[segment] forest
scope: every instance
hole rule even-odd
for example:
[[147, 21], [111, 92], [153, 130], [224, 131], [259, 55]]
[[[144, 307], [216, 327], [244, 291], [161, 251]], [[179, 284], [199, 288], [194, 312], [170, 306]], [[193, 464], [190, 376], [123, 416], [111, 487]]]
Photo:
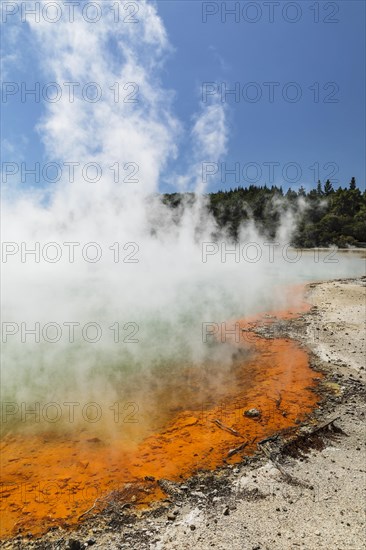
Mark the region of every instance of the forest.
[[[319, 180], [316, 188], [307, 191], [302, 185], [297, 191], [290, 188], [284, 193], [282, 187], [272, 186], [257, 186], [241, 187], [207, 194], [207, 208], [213, 215], [219, 229], [226, 230], [233, 240], [238, 240], [240, 227], [252, 220], [262, 235], [268, 238], [275, 238], [282, 216], [291, 214], [295, 223], [291, 245], [303, 248], [337, 246], [341, 248], [348, 247], [366, 247], [366, 191], [361, 191], [353, 176], [348, 186], [335, 189], [328, 179], [323, 186]], [[175, 209], [185, 202], [193, 203], [196, 197], [191, 193], [163, 194], [163, 202]]]

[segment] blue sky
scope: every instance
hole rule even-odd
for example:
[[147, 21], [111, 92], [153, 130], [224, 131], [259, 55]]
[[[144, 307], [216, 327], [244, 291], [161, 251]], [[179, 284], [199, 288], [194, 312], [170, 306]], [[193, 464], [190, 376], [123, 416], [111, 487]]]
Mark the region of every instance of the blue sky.
[[[283, 184], [284, 188], [313, 185], [318, 176], [324, 182], [329, 176], [343, 186], [349, 183], [351, 176], [355, 176], [361, 188], [365, 185], [365, 5], [363, 1], [319, 2], [295, 2], [301, 9], [298, 22], [291, 23], [287, 19], [297, 15], [292, 9], [282, 14], [288, 3], [282, 1], [275, 9], [273, 23], [269, 21], [269, 7], [259, 1], [258, 22], [249, 23], [240, 11], [238, 23], [231, 14], [223, 21], [225, 7], [232, 8], [236, 2], [211, 2], [158, 0], [155, 5], [167, 32], [171, 46], [160, 74], [163, 87], [174, 92], [172, 109], [182, 125], [176, 157], [170, 159], [161, 176], [160, 190], [174, 191], [174, 173], [183, 172], [192, 155], [191, 127], [199, 110], [205, 107], [202, 101], [202, 87], [212, 82], [218, 91], [210, 98], [222, 103], [225, 110], [228, 138], [225, 155], [220, 158], [220, 171], [208, 179], [208, 191], [253, 183]], [[30, 165], [44, 160], [45, 152], [36, 126], [44, 112], [44, 104], [31, 101], [21, 103], [18, 96], [3, 104], [2, 138], [3, 142], [3, 161], [23, 160]], [[37, 49], [33, 47], [29, 29], [23, 23], [16, 48], [18, 62], [6, 65], [6, 81], [26, 81], [30, 85], [36, 81], [47, 81], [39, 64]], [[234, 88], [236, 84], [241, 95], [237, 103], [232, 96], [222, 97], [220, 91]], [[301, 99], [295, 102], [286, 101], [283, 96], [287, 90], [290, 97], [300, 89]], [[225, 177], [224, 169], [233, 170], [235, 165], [239, 170], [239, 183], [233, 174]], [[273, 102], [269, 101], [269, 82], [275, 83]], [[256, 102], [251, 102], [253, 91], [259, 91], [263, 96]], [[218, 12], [203, 19], [203, 12], [217, 8]], [[245, 14], [250, 20], [256, 16], [251, 7]], [[249, 2], [239, 2], [240, 10], [245, 10]], [[315, 6], [319, 9], [319, 22], [315, 23]], [[202, 160], [212, 163], [216, 159], [206, 156]], [[318, 90], [319, 102], [313, 101]], [[12, 55], [11, 41], [7, 55]], [[326, 20], [338, 19], [334, 24]]]
[[[158, 2], [159, 10], [176, 50], [167, 65], [165, 79], [177, 92], [177, 109], [183, 120], [188, 118], [202, 81], [227, 82], [227, 88], [234, 88], [234, 83], [259, 82], [263, 91], [262, 99], [256, 103], [230, 101], [230, 137], [227, 159], [228, 170], [238, 161], [253, 180], [256, 176], [245, 163], [257, 163], [261, 168], [264, 176], [269, 173], [268, 161], [280, 162], [280, 167], [274, 166], [274, 174], [281, 176], [282, 169], [289, 161], [301, 165], [304, 183], [311, 184], [315, 169], [307, 169], [318, 161], [322, 180], [336, 167], [330, 166], [324, 170], [321, 166], [332, 161], [339, 165], [339, 174], [334, 176], [344, 185], [353, 174], [361, 185], [365, 181], [365, 3], [356, 1], [339, 2], [338, 23], [313, 23], [314, 13], [308, 9], [313, 2], [301, 2], [303, 15], [299, 22], [291, 24], [275, 14], [274, 24], [268, 23], [268, 15], [263, 6], [262, 18], [256, 23], [251, 24], [242, 19], [236, 24], [233, 16], [227, 16], [226, 24], [221, 22], [221, 13], [207, 17], [207, 24], [202, 23], [201, 2]], [[307, 88], [317, 81], [321, 86], [328, 82], [335, 82], [339, 85], [338, 103], [314, 103], [314, 92]], [[280, 91], [283, 85], [292, 81], [299, 83], [304, 97], [297, 103], [283, 102]], [[271, 81], [280, 83], [273, 103], [268, 102], [264, 95], [268, 89], [262, 83]], [[296, 175], [289, 166], [288, 179], [295, 179]], [[329, 87], [320, 93], [320, 98], [332, 91]], [[323, 18], [331, 12], [319, 11]], [[248, 12], [248, 18], [254, 18], [256, 14]], [[281, 3], [278, 14], [285, 3]]]

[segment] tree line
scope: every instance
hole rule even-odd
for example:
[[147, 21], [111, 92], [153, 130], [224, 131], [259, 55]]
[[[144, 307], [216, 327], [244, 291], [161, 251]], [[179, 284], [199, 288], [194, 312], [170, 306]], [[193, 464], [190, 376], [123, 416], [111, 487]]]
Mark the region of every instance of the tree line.
[[[290, 214], [295, 223], [292, 235], [292, 244], [297, 247], [305, 248], [335, 245], [339, 247], [366, 246], [366, 191], [361, 192], [353, 176], [348, 186], [335, 189], [328, 179], [324, 185], [319, 181], [316, 187], [308, 191], [302, 186], [296, 191], [289, 188], [285, 194], [280, 186], [261, 186], [237, 187], [233, 189], [206, 194], [206, 207], [213, 216], [219, 229], [226, 231], [233, 240], [238, 240], [240, 227], [252, 220], [262, 235], [268, 238], [275, 238], [284, 214]], [[193, 203], [196, 197], [191, 193], [163, 194], [163, 202], [175, 210], [184, 202]]]

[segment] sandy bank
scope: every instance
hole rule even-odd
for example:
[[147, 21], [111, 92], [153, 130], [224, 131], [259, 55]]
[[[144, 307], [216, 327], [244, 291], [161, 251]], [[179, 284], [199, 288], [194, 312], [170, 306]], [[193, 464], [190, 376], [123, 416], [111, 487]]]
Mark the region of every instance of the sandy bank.
[[311, 285], [308, 300], [316, 310], [316, 314], [312, 315], [308, 332], [308, 339], [318, 356], [324, 361], [338, 365], [348, 370], [365, 371], [366, 331], [366, 286], [360, 281], [344, 280]]

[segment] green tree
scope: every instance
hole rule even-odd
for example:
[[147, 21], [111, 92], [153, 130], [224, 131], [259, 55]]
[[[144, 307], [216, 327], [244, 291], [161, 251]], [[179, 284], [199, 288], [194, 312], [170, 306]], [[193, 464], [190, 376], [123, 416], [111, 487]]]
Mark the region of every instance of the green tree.
[[334, 191], [332, 184], [328, 178], [324, 186], [324, 192], [325, 196], [327, 196], [331, 195]]
[[322, 185], [320, 180], [318, 180], [317, 187], [317, 194], [318, 196], [322, 196], [323, 194]]

